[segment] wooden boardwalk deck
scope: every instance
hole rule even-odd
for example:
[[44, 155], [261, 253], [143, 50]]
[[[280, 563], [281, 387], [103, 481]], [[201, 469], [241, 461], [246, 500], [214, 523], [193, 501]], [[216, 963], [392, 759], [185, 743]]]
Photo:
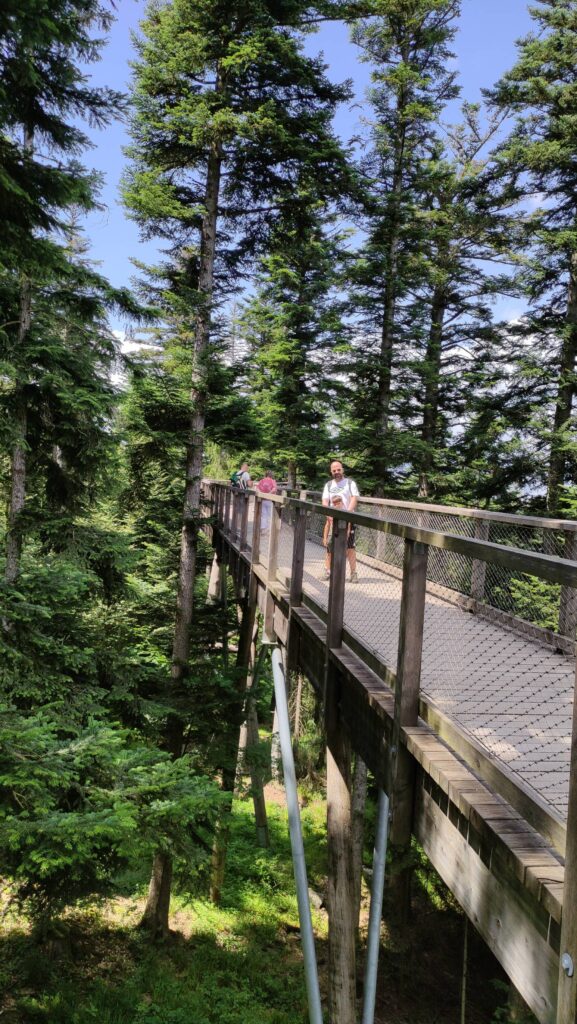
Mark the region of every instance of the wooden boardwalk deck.
[[[422, 693], [502, 765], [503, 770], [528, 787], [562, 821], [567, 813], [575, 659], [524, 633], [487, 620], [466, 611], [438, 592], [443, 589], [431, 584], [427, 588], [421, 678]], [[359, 644], [395, 673], [397, 659], [402, 578], [399, 571], [364, 563], [360, 556], [358, 585], [347, 582], [344, 611], [344, 627], [359, 640]], [[317, 543], [307, 540], [303, 586], [312, 603], [327, 612], [329, 584], [323, 579], [324, 550]], [[285, 583], [290, 579], [291, 530], [283, 523], [279, 552], [278, 578]]]

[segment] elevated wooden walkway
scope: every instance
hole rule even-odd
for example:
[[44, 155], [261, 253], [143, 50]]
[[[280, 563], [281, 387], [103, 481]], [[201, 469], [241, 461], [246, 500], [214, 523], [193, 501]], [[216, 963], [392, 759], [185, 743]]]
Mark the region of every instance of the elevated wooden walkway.
[[[271, 498], [206, 481], [205, 494], [211, 516], [207, 523], [220, 558], [228, 564], [238, 589], [260, 604], [268, 634], [287, 647], [289, 666], [305, 673], [324, 699], [337, 761], [342, 758], [341, 737], [360, 754], [392, 800], [392, 843], [401, 847], [413, 833], [528, 1005], [543, 1024], [576, 1024], [576, 993], [571, 964], [577, 964], [576, 800], [575, 750], [572, 754], [577, 562], [550, 553], [556, 549], [574, 555], [577, 525], [398, 503], [366, 502], [369, 514], [338, 514], [330, 585], [323, 577], [324, 552], [319, 542], [327, 509], [293, 497]], [[346, 581], [346, 522], [356, 523], [359, 583]], [[499, 544], [488, 540], [490, 523], [510, 532]], [[557, 604], [556, 629], [544, 628]], [[527, 550], [511, 545], [511, 538], [526, 540]], [[341, 765], [344, 784], [348, 785], [346, 764]]]

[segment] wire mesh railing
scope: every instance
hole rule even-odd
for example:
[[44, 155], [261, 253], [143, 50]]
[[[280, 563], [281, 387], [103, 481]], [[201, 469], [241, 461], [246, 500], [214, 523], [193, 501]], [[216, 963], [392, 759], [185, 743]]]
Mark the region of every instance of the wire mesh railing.
[[[422, 649], [421, 692], [441, 712], [488, 752], [489, 756], [563, 818], [566, 812], [569, 787], [569, 757], [574, 679], [576, 566], [562, 557], [573, 550], [576, 524], [559, 524], [491, 514], [465, 515], [459, 510], [440, 510], [360, 499], [358, 514], [336, 517], [355, 521], [358, 584], [351, 582], [351, 551], [343, 562], [344, 589], [342, 615], [345, 633], [356, 640], [360, 651], [372, 656], [394, 676], [398, 661], [403, 587], [403, 560], [408, 536], [427, 545], [428, 556]], [[250, 494], [237, 499], [219, 488], [214, 503], [221, 529], [239, 542], [239, 502], [247, 505], [245, 546], [249, 556], [267, 575], [291, 588], [296, 514], [304, 516], [302, 589], [308, 601], [330, 617], [328, 562], [323, 537], [328, 511], [317, 504]], [[253, 524], [261, 516], [257, 557], [252, 546]]]

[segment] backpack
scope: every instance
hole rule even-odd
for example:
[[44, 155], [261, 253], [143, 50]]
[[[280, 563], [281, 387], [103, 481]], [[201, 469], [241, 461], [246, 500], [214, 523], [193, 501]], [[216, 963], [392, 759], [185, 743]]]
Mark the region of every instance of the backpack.
[[246, 481], [243, 480], [241, 471], [234, 471], [230, 477], [230, 481], [233, 488], [247, 489]]

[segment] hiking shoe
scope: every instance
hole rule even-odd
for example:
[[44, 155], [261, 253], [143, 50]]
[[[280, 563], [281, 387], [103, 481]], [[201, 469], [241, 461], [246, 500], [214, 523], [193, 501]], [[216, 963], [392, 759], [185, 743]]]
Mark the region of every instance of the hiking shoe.
[[358, 583], [359, 581], [358, 573], [355, 571], [351, 573], [350, 578], [350, 582], [354, 583]]

